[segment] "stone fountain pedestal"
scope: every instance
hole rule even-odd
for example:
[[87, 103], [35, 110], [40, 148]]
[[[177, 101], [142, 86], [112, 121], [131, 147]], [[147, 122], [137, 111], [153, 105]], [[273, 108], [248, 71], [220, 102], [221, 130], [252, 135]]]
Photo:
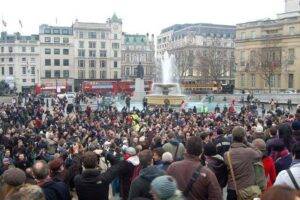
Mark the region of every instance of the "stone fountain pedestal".
[[145, 87], [144, 80], [140, 78], [136, 78], [135, 81], [135, 90], [133, 94], [132, 100], [135, 101], [142, 101], [145, 96], [146, 96]]

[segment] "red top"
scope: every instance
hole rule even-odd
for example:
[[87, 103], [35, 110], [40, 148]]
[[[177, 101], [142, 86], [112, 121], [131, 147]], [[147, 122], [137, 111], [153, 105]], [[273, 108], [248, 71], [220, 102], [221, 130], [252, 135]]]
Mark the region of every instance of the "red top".
[[266, 157], [262, 159], [263, 163], [265, 172], [265, 176], [267, 177], [267, 188], [270, 188], [272, 186], [276, 179], [276, 172], [275, 165], [273, 159], [269, 156]]

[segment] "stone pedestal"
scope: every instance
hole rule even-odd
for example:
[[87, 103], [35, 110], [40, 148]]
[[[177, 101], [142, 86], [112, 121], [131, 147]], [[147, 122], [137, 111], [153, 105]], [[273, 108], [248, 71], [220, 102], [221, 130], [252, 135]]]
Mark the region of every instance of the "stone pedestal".
[[132, 100], [137, 101], [142, 101], [145, 96], [146, 96], [145, 87], [144, 80], [140, 78], [136, 78], [135, 81], [135, 88], [134, 88], [135, 90], [133, 95]]

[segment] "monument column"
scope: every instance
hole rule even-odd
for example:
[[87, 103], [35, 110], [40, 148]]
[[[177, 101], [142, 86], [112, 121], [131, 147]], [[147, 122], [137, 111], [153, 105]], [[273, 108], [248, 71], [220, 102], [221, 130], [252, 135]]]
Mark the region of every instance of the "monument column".
[[145, 89], [144, 76], [144, 71], [143, 67], [140, 62], [137, 68], [137, 76], [135, 80], [135, 90], [133, 96], [132, 100], [133, 99], [135, 101], [142, 101], [143, 99], [146, 95]]

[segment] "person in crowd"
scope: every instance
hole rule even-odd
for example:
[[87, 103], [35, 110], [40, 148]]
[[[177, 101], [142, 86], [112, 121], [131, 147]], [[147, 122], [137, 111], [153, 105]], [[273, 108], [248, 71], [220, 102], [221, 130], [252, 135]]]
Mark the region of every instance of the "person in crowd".
[[185, 149], [184, 145], [180, 142], [179, 142], [177, 138], [176, 138], [174, 133], [169, 133], [167, 137], [168, 143], [164, 144], [163, 147], [164, 151], [172, 153], [173, 159], [176, 160], [182, 160], [184, 155]]
[[267, 191], [262, 195], [261, 200], [283, 200], [281, 199], [288, 200], [299, 200], [300, 198], [300, 193], [287, 186], [275, 186], [273, 187]]
[[41, 187], [45, 196], [45, 200], [70, 200], [70, 193], [68, 188], [66, 184], [62, 182], [54, 182], [50, 177], [50, 172], [48, 164], [44, 161], [38, 160], [33, 166], [33, 175], [37, 182], [37, 185]]
[[30, 184], [26, 184], [19, 189], [19, 190], [5, 200], [46, 200], [42, 190], [39, 186]]
[[6, 170], [2, 176], [2, 179], [0, 183], [0, 199], [6, 199], [10, 198], [10, 196], [14, 195], [25, 182], [26, 181], [26, 177], [25, 172], [20, 169], [16, 168], [13, 168]]
[[275, 182], [275, 185], [285, 185], [291, 187], [291, 188], [299, 190], [300, 182], [300, 143], [296, 143], [293, 148], [292, 151], [293, 157], [293, 161], [290, 168], [286, 170], [281, 171], [278, 175]]
[[272, 158], [271, 157], [267, 155], [266, 146], [266, 144], [264, 140], [260, 139], [255, 139], [252, 143], [253, 146], [262, 152], [262, 160], [264, 168], [266, 178], [267, 182], [267, 188], [270, 188], [273, 184], [275, 181], [277, 175], [275, 167], [275, 164]]
[[154, 179], [151, 183], [151, 191], [154, 200], [182, 200], [184, 199], [180, 190], [179, 191], [176, 182], [176, 180], [170, 176], [164, 175], [166, 176], [160, 176]]
[[173, 163], [173, 157], [171, 153], [169, 152], [165, 152], [164, 154], [163, 152], [162, 159], [162, 164], [161, 169], [165, 171], [167, 170], [169, 166]]
[[[184, 191], [184, 196], [189, 200], [196, 200], [212, 199], [221, 200], [222, 198], [221, 189], [219, 185], [218, 181], [214, 173], [209, 169], [205, 167], [200, 164], [200, 158], [199, 158], [202, 153], [203, 144], [202, 139], [198, 136], [194, 136], [189, 138], [186, 144], [186, 154], [184, 160], [172, 163], [167, 170], [167, 174], [175, 178], [178, 184], [178, 188], [182, 191]], [[198, 177], [192, 185], [193, 186], [188, 186], [194, 174], [198, 174]]]
[[218, 128], [216, 132], [217, 135], [213, 142], [215, 145], [217, 150], [217, 154], [219, 154], [219, 155], [223, 156], [225, 152], [229, 150], [230, 146], [230, 141], [226, 138], [224, 136], [224, 132], [222, 128]]
[[293, 138], [294, 138], [296, 142], [300, 142], [300, 120], [298, 120], [296, 119], [292, 124]]
[[282, 140], [278, 140], [277, 142], [278, 143], [274, 145], [273, 152], [273, 160], [275, 160], [275, 162], [276, 172], [278, 173], [289, 168], [292, 162], [292, 154], [291, 154]]
[[162, 161], [162, 157], [163, 153], [165, 153], [164, 149], [162, 148], [157, 148], [152, 151], [153, 153], [153, 159], [154, 165], [158, 167], [158, 168], [162, 168], [163, 163]]
[[253, 148], [247, 143], [246, 138], [246, 132], [243, 127], [237, 126], [232, 131], [233, 142], [229, 151], [224, 154], [224, 160], [230, 172], [228, 176], [227, 200], [237, 200], [237, 194], [238, 190], [246, 188], [255, 185], [255, 174], [253, 166], [253, 163], [261, 160], [262, 156], [260, 151]]
[[278, 139], [277, 135], [278, 131], [276, 126], [271, 126], [271, 128], [269, 130], [269, 136], [266, 142], [267, 151], [268, 155], [270, 155], [272, 151], [274, 144]]
[[143, 151], [139, 153], [139, 156], [140, 162], [143, 167], [144, 168], [140, 171], [140, 175], [134, 179], [130, 187], [129, 195], [128, 200], [132, 200], [136, 198], [142, 198], [140, 197], [152, 199], [152, 197], [150, 193], [150, 185], [151, 183], [156, 177], [161, 176], [165, 174], [164, 171], [163, 171], [159, 169], [155, 166], [153, 166], [152, 152], [149, 150], [143, 150]]

